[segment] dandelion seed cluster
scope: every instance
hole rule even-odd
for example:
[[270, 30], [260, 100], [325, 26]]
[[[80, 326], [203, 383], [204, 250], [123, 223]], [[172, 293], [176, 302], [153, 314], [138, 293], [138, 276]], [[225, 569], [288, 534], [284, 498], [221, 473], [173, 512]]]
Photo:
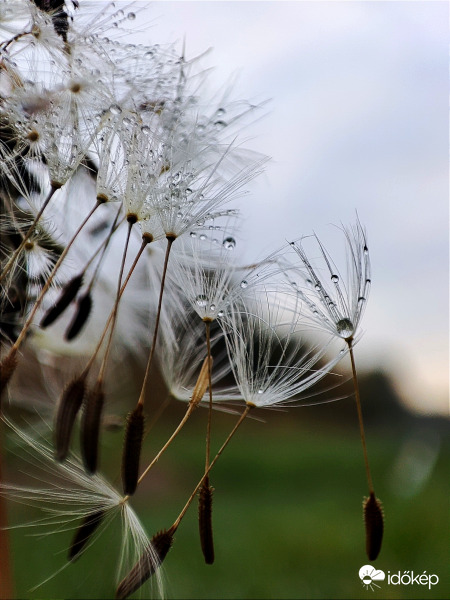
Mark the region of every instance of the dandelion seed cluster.
[[[18, 0], [0, 2], [0, 81], [1, 323], [1, 383], [3, 424], [35, 466], [45, 472], [46, 487], [31, 488], [0, 481], [0, 497], [38, 505], [50, 515], [41, 524], [76, 529], [68, 546], [69, 564], [88, 551], [117, 514], [121, 517], [122, 544], [118, 551], [116, 598], [127, 598], [155, 576], [163, 594], [159, 568], [191, 503], [199, 496], [200, 539], [206, 563], [214, 562], [211, 470], [250, 411], [259, 408], [320, 403], [312, 388], [350, 353], [371, 500], [378, 507], [368, 466], [353, 351], [371, 282], [367, 237], [360, 222], [343, 230], [349, 260], [344, 278], [335, 266], [332, 257], [316, 237], [323, 269], [316, 267], [300, 240], [251, 265], [239, 263], [239, 202], [251, 180], [261, 172], [268, 159], [244, 148], [238, 133], [260, 108], [245, 102], [208, 100], [208, 72], [202, 70], [200, 59], [187, 57], [172, 45], [135, 45], [121, 41], [143, 6], [138, 3]], [[204, 473], [172, 525], [149, 538], [129, 504], [129, 497], [140, 492], [140, 484], [200, 405], [209, 409]], [[139, 398], [126, 419], [121, 470], [123, 494], [102, 476], [102, 431], [111, 416], [109, 395], [118, 382], [115, 374], [125, 354], [139, 356], [145, 353], [148, 357]], [[156, 368], [162, 376], [169, 396], [186, 404], [186, 415], [152, 461], [143, 452], [147, 392]], [[10, 416], [24, 395], [38, 393], [19, 380], [30, 354], [43, 373], [49, 401], [33, 405], [39, 417], [28, 427], [19, 427]], [[215, 457], [210, 455], [211, 426], [213, 406], [241, 415]], [[383, 524], [380, 510], [370, 521], [369, 559], [374, 560], [380, 549]], [[309, 330], [320, 329], [329, 336], [323, 343], [310, 342]], [[75, 450], [74, 432], [80, 429], [81, 459]], [[45, 379], [50, 364], [57, 377]], [[331, 340], [339, 340], [339, 350], [331, 350]]]

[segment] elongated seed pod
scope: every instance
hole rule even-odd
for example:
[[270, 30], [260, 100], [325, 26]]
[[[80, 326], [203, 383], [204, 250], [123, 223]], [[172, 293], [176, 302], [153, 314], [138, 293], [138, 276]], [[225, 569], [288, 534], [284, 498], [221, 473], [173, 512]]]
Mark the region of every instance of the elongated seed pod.
[[68, 342], [73, 339], [80, 333], [87, 321], [89, 317], [91, 311], [92, 305], [92, 298], [89, 291], [85, 294], [79, 298], [74, 316], [65, 333], [65, 338]]
[[3, 394], [3, 392], [12, 376], [17, 366], [17, 351], [13, 350], [3, 359], [0, 365], [0, 413], [1, 411], [1, 397]]
[[139, 466], [142, 444], [144, 428], [144, 417], [142, 404], [139, 402], [135, 409], [128, 415], [124, 443], [122, 462], [122, 478], [124, 493], [131, 496], [136, 490], [139, 472]]
[[214, 564], [214, 548], [212, 522], [212, 501], [213, 489], [209, 484], [209, 477], [207, 476], [204, 480], [199, 492], [199, 529], [201, 545], [202, 550], [206, 564]]
[[71, 279], [63, 288], [61, 294], [56, 302], [46, 313], [40, 323], [40, 325], [43, 329], [53, 323], [65, 310], [76, 296], [81, 286], [83, 278], [83, 273]]
[[55, 424], [55, 453], [57, 461], [63, 461], [67, 456], [72, 432], [76, 417], [84, 399], [86, 378], [82, 375], [71, 382], [64, 391], [58, 407]]
[[105, 515], [105, 510], [100, 510], [84, 517], [75, 534], [70, 546], [68, 556], [68, 560], [72, 561], [76, 560], [86, 545], [101, 523]]
[[81, 433], [80, 444], [81, 452], [86, 471], [89, 473], [95, 473], [97, 469], [99, 438], [102, 411], [104, 403], [103, 380], [97, 380], [96, 384], [87, 397], [84, 408], [81, 426]]
[[381, 503], [372, 492], [368, 498], [366, 498], [363, 504], [363, 508], [366, 536], [366, 553], [370, 561], [374, 561], [377, 557], [381, 549], [384, 527], [384, 520], [383, 511]]
[[136, 564], [120, 583], [117, 588], [115, 598], [118, 600], [123, 600], [140, 588], [158, 569], [172, 546], [175, 531], [171, 528], [168, 530], [164, 530], [154, 535], [145, 551]]

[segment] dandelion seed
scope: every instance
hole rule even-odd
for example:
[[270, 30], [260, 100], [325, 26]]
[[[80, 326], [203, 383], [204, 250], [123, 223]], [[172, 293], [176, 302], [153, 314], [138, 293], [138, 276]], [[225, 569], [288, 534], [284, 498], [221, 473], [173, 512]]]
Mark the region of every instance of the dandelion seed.
[[122, 462], [122, 478], [124, 494], [131, 495], [135, 492], [137, 485], [139, 473], [139, 467], [144, 429], [144, 421], [143, 406], [140, 402], [133, 411], [128, 416], [124, 444], [124, 448]]
[[213, 489], [209, 484], [209, 477], [207, 476], [204, 480], [199, 492], [199, 530], [202, 550], [206, 564], [213, 564], [214, 560], [214, 547], [213, 540], [212, 517], [212, 497]]
[[55, 425], [55, 441], [56, 459], [61, 462], [66, 459], [69, 449], [72, 432], [76, 417], [81, 407], [84, 398], [86, 387], [86, 378], [84, 374], [74, 380], [68, 385], [63, 394], [58, 407]]
[[81, 428], [81, 438], [80, 445], [85, 466], [88, 473], [95, 473], [97, 469], [98, 459], [98, 445], [102, 412], [105, 398], [103, 388], [103, 380], [97, 380], [95, 386], [87, 396], [84, 407]]
[[366, 553], [370, 561], [374, 561], [378, 556], [381, 549], [384, 526], [384, 521], [382, 505], [373, 492], [370, 495], [363, 503], [363, 510], [366, 533]]
[[68, 558], [71, 561], [76, 560], [87, 544], [96, 530], [99, 528], [105, 516], [105, 510], [101, 510], [85, 516], [82, 521], [76, 532], [69, 549]]
[[158, 570], [170, 549], [173, 543], [173, 537], [174, 531], [170, 530], [164, 530], [154, 535], [148, 547], [144, 552], [139, 560], [123, 580], [122, 580], [117, 588], [115, 596], [116, 600], [123, 600], [140, 588], [147, 579], [148, 579]]
[[83, 278], [83, 274], [80, 274], [71, 279], [64, 287], [60, 296], [56, 303], [46, 313], [41, 321], [40, 325], [44, 328], [52, 324], [64, 311], [75, 298], [82, 284]]

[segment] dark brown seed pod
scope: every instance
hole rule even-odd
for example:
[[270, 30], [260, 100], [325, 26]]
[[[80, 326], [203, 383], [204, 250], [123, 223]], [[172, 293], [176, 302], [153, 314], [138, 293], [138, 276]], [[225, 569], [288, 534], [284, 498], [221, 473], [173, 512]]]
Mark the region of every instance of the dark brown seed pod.
[[76, 560], [90, 539], [101, 523], [105, 515], [105, 510], [100, 510], [84, 517], [75, 534], [69, 549], [68, 560], [72, 561]]
[[87, 321], [89, 317], [91, 311], [92, 305], [92, 298], [89, 291], [78, 299], [75, 313], [72, 320], [67, 329], [65, 333], [65, 338], [68, 342], [73, 339], [80, 333]]
[[1, 397], [13, 374], [17, 366], [17, 351], [13, 350], [3, 359], [0, 365], [0, 413], [1, 411]]
[[150, 543], [137, 563], [119, 584], [117, 588], [115, 598], [118, 600], [123, 600], [140, 588], [158, 569], [172, 546], [175, 530], [171, 528], [168, 530], [164, 530], [154, 535]]
[[73, 300], [76, 296], [82, 284], [83, 278], [83, 273], [71, 279], [63, 288], [61, 294], [56, 302], [46, 313], [39, 324], [43, 329], [51, 324], [60, 316]]
[[103, 381], [98, 379], [94, 387], [88, 395], [84, 407], [81, 428], [80, 448], [85, 468], [88, 473], [95, 473], [97, 469], [98, 457], [98, 450], [101, 419], [104, 402]]
[[124, 494], [128, 495], [132, 495], [136, 490], [139, 472], [139, 466], [142, 444], [144, 428], [144, 422], [143, 405], [139, 402], [135, 409], [128, 415], [124, 441], [124, 445], [122, 461], [122, 479]]
[[64, 391], [58, 407], [55, 425], [55, 440], [56, 460], [63, 461], [67, 456], [72, 432], [76, 417], [84, 399], [86, 378], [84, 374], [71, 382]]
[[214, 564], [214, 548], [212, 522], [212, 503], [213, 489], [209, 484], [209, 477], [207, 476], [204, 480], [199, 492], [199, 529], [201, 545], [202, 550], [206, 564]]
[[372, 491], [370, 495], [363, 503], [363, 508], [366, 536], [366, 553], [370, 561], [374, 561], [378, 556], [381, 549], [384, 527], [384, 517], [381, 503]]

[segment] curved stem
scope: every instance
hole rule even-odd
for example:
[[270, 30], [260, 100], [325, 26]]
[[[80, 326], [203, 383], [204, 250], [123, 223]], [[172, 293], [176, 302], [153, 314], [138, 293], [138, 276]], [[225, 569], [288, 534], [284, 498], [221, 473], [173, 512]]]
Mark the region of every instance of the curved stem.
[[239, 427], [245, 419], [249, 412], [253, 406], [248, 404], [237, 422], [221, 447], [198, 483], [185, 505], [181, 512], [172, 526], [172, 529], [175, 530], [179, 525], [181, 521], [195, 497], [203, 482], [213, 467], [236, 432]]
[[[106, 322], [104, 329], [97, 345], [92, 355], [83, 371], [83, 374], [87, 374], [95, 360], [96, 357], [102, 345], [108, 331], [109, 326], [113, 318], [114, 308], [113, 308]], [[134, 260], [132, 265], [129, 270], [126, 278], [120, 289], [119, 296], [119, 300], [123, 294], [133, 272], [136, 266], [138, 261], [147, 245], [151, 240], [145, 237], [143, 237], [141, 246]]]
[[353, 350], [352, 340], [347, 341], [351, 361], [353, 382], [355, 391], [355, 397], [358, 415], [359, 426], [365, 464], [366, 473], [370, 493], [374, 493], [372, 480], [367, 451], [363, 420], [360, 398], [359, 387], [358, 382], [355, 362]]
[[117, 319], [119, 304], [121, 296], [120, 292], [121, 290], [122, 280], [131, 232], [134, 222], [129, 221], [128, 224], [128, 228], [126, 240], [123, 254], [121, 264], [118, 281], [118, 287], [116, 297], [113, 308], [111, 322], [110, 333], [100, 369], [98, 379], [99, 381], [103, 377], [112, 343], [113, 336]]
[[211, 346], [210, 333], [211, 325], [211, 321], [205, 321], [206, 337], [207, 353], [208, 375], [209, 402], [208, 415], [206, 438], [206, 449], [205, 470], [208, 470], [210, 459], [211, 428], [212, 414], [213, 407], [212, 388], [212, 375]]

